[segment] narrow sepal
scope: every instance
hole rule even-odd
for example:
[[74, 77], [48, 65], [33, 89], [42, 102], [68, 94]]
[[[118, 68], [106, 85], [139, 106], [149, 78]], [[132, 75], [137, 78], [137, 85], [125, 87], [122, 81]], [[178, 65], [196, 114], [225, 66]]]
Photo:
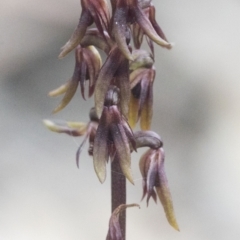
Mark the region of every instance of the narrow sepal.
[[167, 219], [170, 225], [175, 229], [179, 231], [179, 229], [175, 216], [172, 200], [171, 194], [169, 189], [168, 182], [165, 171], [164, 166], [164, 152], [162, 148], [161, 147], [158, 154], [161, 155], [158, 157], [162, 159], [162, 163], [160, 164], [159, 164], [158, 168], [159, 186], [156, 186], [156, 191], [164, 209], [166, 216]]
[[79, 123], [78, 126], [70, 126], [72, 125], [67, 122], [65, 125], [62, 125], [58, 124], [53, 121], [45, 119], [46, 120], [43, 120], [44, 125], [50, 130], [54, 132], [60, 133], [64, 133], [69, 135], [72, 136], [82, 136], [86, 133], [87, 127], [88, 126], [84, 123]]
[[87, 125], [86, 123], [82, 122], [75, 122], [70, 121], [66, 122], [67, 126], [71, 128], [84, 129], [86, 129]]
[[131, 147], [132, 149], [130, 150], [133, 150], [137, 152], [136, 143], [134, 135], [132, 130], [130, 126], [126, 120], [124, 120], [123, 122], [122, 120], [122, 125], [125, 131], [126, 135], [127, 136], [129, 141], [131, 143]]
[[146, 103], [147, 99], [149, 86], [150, 80], [148, 76], [149, 76], [148, 72], [147, 70], [146, 74], [143, 75], [141, 80], [140, 83], [140, 87], [141, 85], [140, 90], [141, 88], [139, 99], [140, 99], [139, 110], [139, 116], [141, 115], [143, 106]]
[[123, 126], [122, 126], [119, 113], [115, 110], [115, 105], [111, 110], [111, 114], [114, 119], [114, 123], [111, 124], [111, 135], [113, 139], [117, 154], [118, 154], [119, 160], [120, 165], [124, 175], [133, 185], [134, 183], [131, 170], [131, 154], [129, 145], [129, 141], [126, 135], [126, 133]]
[[156, 201], [156, 197], [155, 190], [159, 198], [163, 207], [168, 221], [171, 226], [177, 230], [179, 230], [176, 220], [174, 212], [173, 205], [166, 175], [164, 168], [164, 152], [162, 147], [158, 149], [149, 149], [141, 158], [139, 163], [140, 171], [142, 175], [143, 179], [143, 199], [147, 194], [147, 204], [151, 196]]
[[109, 124], [111, 121], [110, 117], [111, 117], [108, 113], [108, 108], [104, 107], [102, 115], [100, 119], [96, 134], [94, 141], [93, 152], [93, 158], [94, 168], [100, 182], [102, 183], [105, 181], [106, 175], [106, 163], [108, 159], [108, 146]]
[[147, 205], [149, 204], [149, 200], [151, 196], [153, 198], [155, 202], [157, 201], [156, 194], [154, 189], [154, 185], [156, 181], [157, 177], [157, 169], [158, 165], [156, 160], [154, 158], [155, 156], [154, 155], [150, 156], [150, 161], [148, 163], [148, 169], [146, 178], [147, 186]]
[[110, 15], [108, 5], [106, 0], [97, 0], [99, 1], [93, 0], [82, 0], [84, 6], [90, 10], [92, 17], [93, 15], [94, 21], [95, 23], [100, 32], [103, 33], [103, 29], [108, 30], [109, 26], [110, 19]]
[[89, 85], [88, 96], [91, 97], [94, 91], [98, 73], [99, 73], [102, 63], [101, 57], [97, 49], [93, 46], [89, 46], [83, 49], [83, 57], [85, 64], [86, 62], [86, 66], [87, 70], [83, 69], [84, 66], [82, 64], [82, 72], [86, 72], [85, 76], [83, 75], [81, 79], [80, 83], [83, 82], [83, 84], [81, 84], [81, 89], [83, 97], [84, 99], [84, 90], [85, 82], [87, 79], [87, 77], [89, 81]]
[[147, 97], [144, 102], [143, 105], [141, 113], [140, 124], [141, 130], [149, 130], [151, 129], [151, 125], [153, 112], [152, 105], [153, 107], [153, 90], [152, 88], [153, 82], [149, 82], [148, 88], [147, 91]]
[[168, 41], [164, 33], [161, 28], [158, 24], [155, 18], [155, 8], [152, 4], [149, 8], [149, 19], [152, 24], [153, 27], [157, 33], [161, 38], [167, 42], [168, 42]]
[[83, 59], [83, 51], [80, 52], [82, 53], [80, 53], [82, 57], [80, 58], [83, 60], [79, 62], [79, 69], [77, 70], [78, 72], [78, 80], [80, 84], [80, 88], [82, 97], [85, 101], [86, 100], [85, 95], [85, 86], [86, 82], [85, 82], [87, 78], [87, 65], [85, 61]]
[[127, 19], [128, 13], [128, 8], [125, 2], [123, 1], [118, 1], [117, 4], [114, 14], [113, 18], [112, 27], [112, 33], [117, 44], [119, 48], [122, 52], [125, 57], [129, 60], [132, 60], [132, 56], [128, 46], [126, 36], [128, 33]]
[[88, 26], [90, 26], [94, 21], [100, 33], [103, 37], [104, 39], [104, 30], [108, 30], [109, 26], [110, 16], [106, 0], [97, 0], [99, 1], [91, 0], [81, 0], [82, 11], [78, 25], [71, 37], [69, 41], [62, 47], [62, 50], [59, 56], [59, 58], [63, 58], [68, 53], [72, 50], [80, 43], [86, 32]]
[[71, 79], [70, 78], [67, 82], [56, 89], [53, 90], [48, 93], [49, 96], [51, 97], [55, 97], [61, 95], [65, 93], [69, 87]]
[[68, 41], [61, 49], [61, 53], [59, 54], [59, 58], [63, 58], [64, 57], [75, 48], [79, 44], [81, 40], [84, 36], [86, 32], [88, 26], [92, 24], [93, 20], [93, 19], [89, 11], [87, 10], [83, 10], [81, 15], [80, 18], [78, 26], [77, 26], [72, 35]]
[[90, 98], [94, 91], [96, 81], [100, 68], [102, 64], [101, 57], [97, 49], [93, 46], [88, 46], [84, 48], [79, 45], [76, 50], [76, 64], [75, 71], [77, 76], [78, 76], [80, 84], [82, 97], [85, 99], [85, 87], [88, 80], [88, 95]]
[[134, 128], [137, 122], [139, 117], [138, 115], [139, 103], [139, 99], [135, 98], [133, 95], [134, 94], [131, 94], [129, 104], [129, 105], [128, 122], [132, 129], [133, 128]]
[[100, 118], [104, 104], [105, 97], [109, 86], [111, 81], [113, 78], [122, 60], [122, 55], [117, 46], [115, 46], [110, 53], [108, 57], [100, 70], [96, 83], [95, 92], [94, 91], [95, 107], [98, 118], [99, 116]]
[[160, 37], [157, 33], [153, 27], [151, 23], [147, 17], [138, 5], [137, 7], [133, 9], [133, 12], [135, 16], [137, 22], [141, 27], [146, 35], [152, 40], [159, 45], [166, 48], [171, 49], [172, 45]]
[[53, 113], [56, 113], [60, 111], [65, 107], [66, 107], [73, 97], [77, 89], [78, 85], [78, 78], [77, 80], [76, 76], [73, 76], [69, 82], [69, 84], [64, 96], [60, 103], [53, 111]]
[[156, 180], [157, 174], [157, 162], [155, 161], [153, 151], [150, 149], [142, 156], [139, 162], [139, 166], [143, 179], [143, 193], [142, 200], [147, 194], [147, 205], [148, 205], [150, 197], [152, 197], [156, 203], [156, 194], [154, 188]]

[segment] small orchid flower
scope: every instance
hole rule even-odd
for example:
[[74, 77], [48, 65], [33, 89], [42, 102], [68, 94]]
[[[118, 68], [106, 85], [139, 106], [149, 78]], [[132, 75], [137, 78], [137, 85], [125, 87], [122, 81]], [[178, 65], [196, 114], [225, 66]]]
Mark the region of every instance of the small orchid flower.
[[82, 148], [85, 144], [88, 138], [89, 140], [89, 148], [88, 152], [91, 157], [93, 154], [93, 144], [98, 124], [99, 119], [97, 118], [96, 113], [94, 108], [93, 107], [90, 111], [89, 116], [90, 120], [88, 123], [78, 122], [66, 122], [66, 124], [65, 125], [61, 124], [57, 124], [56, 122], [49, 120], [43, 120], [44, 125], [50, 130], [54, 132], [60, 133], [64, 133], [74, 137], [85, 136], [77, 151], [76, 156], [76, 163], [79, 168], [79, 159]]
[[[113, 13], [112, 26], [112, 35], [116, 42], [119, 48], [127, 59], [132, 60], [132, 56], [128, 44], [130, 40], [130, 25], [136, 23], [138, 24], [140, 28], [136, 31], [133, 31], [137, 36], [134, 37], [139, 39], [137, 42], [139, 42], [138, 46], [141, 45], [142, 37], [141, 38], [142, 33], [139, 33], [141, 27], [142, 31], [150, 39], [156, 43], [161, 46], [169, 49], [172, 47], [171, 44], [164, 39], [159, 35], [160, 31], [158, 31], [160, 27], [157, 24], [155, 20], [154, 10], [152, 14], [151, 20], [153, 20], [154, 26], [148, 16], [141, 7], [141, 5], [138, 0], [117, 0], [114, 9]], [[143, 4], [145, 7], [145, 3]]]
[[172, 200], [164, 167], [164, 151], [162, 147], [158, 149], [149, 149], [141, 158], [139, 164], [140, 169], [143, 179], [143, 195], [142, 199], [147, 195], [147, 205], [151, 196], [156, 203], [157, 200], [157, 194], [163, 206], [168, 221], [171, 226], [177, 230], [179, 230], [179, 228], [175, 217]]
[[151, 68], [139, 68], [134, 71], [130, 74], [131, 94], [129, 105], [129, 123], [132, 128], [133, 128], [139, 119], [140, 117], [140, 125], [142, 130], [148, 130], [151, 128], [151, 124], [153, 112], [152, 110], [153, 100], [153, 84], [155, 77], [155, 68], [153, 67]]
[[72, 99], [76, 91], [79, 84], [80, 84], [82, 97], [85, 99], [85, 89], [86, 81], [89, 80], [89, 87], [88, 96], [91, 97], [94, 91], [96, 79], [102, 63], [100, 54], [94, 46], [89, 46], [83, 49], [79, 44], [75, 51], [75, 67], [73, 75], [65, 84], [54, 90], [49, 93], [49, 96], [57, 96], [65, 93], [64, 97], [60, 103], [53, 111], [53, 113], [56, 113], [63, 109]]
[[118, 104], [119, 98], [118, 91], [116, 87], [111, 87], [108, 92], [106, 97], [103, 110], [96, 133], [93, 148], [93, 159], [95, 171], [101, 183], [105, 182], [106, 174], [106, 164], [109, 158], [114, 159], [114, 154], [118, 154], [119, 163], [121, 167], [123, 173], [128, 180], [133, 184], [133, 179], [131, 171], [131, 149], [136, 149], [136, 145], [132, 131], [125, 118], [121, 113], [118, 108]]
[[[159, 37], [165, 41], [168, 42], [168, 41], [164, 33], [161, 28], [158, 24], [155, 17], [155, 8], [151, 0], [145, 0], [141, 1], [141, 0], [139, 2], [139, 6], [141, 7], [142, 11], [145, 15], [151, 24], [151, 25]], [[136, 49], [139, 49], [141, 47], [143, 40], [143, 36], [146, 35], [148, 43], [152, 51], [153, 52], [154, 52], [151, 41], [152, 41], [156, 42], [147, 34], [144, 31], [138, 23], [139, 22], [135, 22], [132, 26], [133, 38], [134, 45]]]

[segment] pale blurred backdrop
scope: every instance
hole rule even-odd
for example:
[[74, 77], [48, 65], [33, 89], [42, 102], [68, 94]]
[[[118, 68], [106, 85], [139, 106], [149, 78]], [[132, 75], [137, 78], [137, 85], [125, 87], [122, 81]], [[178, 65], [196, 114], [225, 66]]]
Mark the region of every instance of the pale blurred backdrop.
[[[240, 2], [236, 0], [211, 0], [205, 1], [191, 0], [154, 0], [157, 11], [157, 19], [170, 41], [175, 43], [175, 47], [170, 51], [156, 47], [156, 59], [157, 77], [155, 83], [154, 119], [152, 128], [163, 137], [166, 156], [166, 169], [173, 198], [177, 218], [181, 231], [177, 232], [170, 227], [165, 218], [161, 205], [150, 201], [150, 205], [147, 209], [145, 201], [140, 202], [142, 193], [141, 178], [138, 166], [139, 154], [133, 154], [132, 164], [136, 186], [128, 185], [128, 203], [141, 203], [141, 209], [128, 209], [127, 240], [240, 240], [240, 111], [239, 107], [240, 97]], [[43, 118], [88, 121], [88, 109], [93, 105], [92, 99], [86, 102], [77, 94], [67, 108], [55, 116], [50, 114], [61, 98], [51, 99], [46, 96], [48, 92], [63, 83], [71, 76], [74, 66], [74, 57], [72, 53], [61, 61], [57, 59], [60, 47], [67, 41], [78, 21], [80, 10], [79, 0], [44, 0], [40, 1], [20, 0], [1, 0], [0, 7], [0, 178], [0, 240], [102, 240], [106, 237], [110, 212], [110, 187], [109, 170], [107, 180], [102, 186], [95, 175], [91, 159], [87, 154], [87, 146], [83, 151], [80, 162], [80, 170], [75, 165], [75, 153], [82, 139], [53, 133], [44, 128], [42, 122]]]

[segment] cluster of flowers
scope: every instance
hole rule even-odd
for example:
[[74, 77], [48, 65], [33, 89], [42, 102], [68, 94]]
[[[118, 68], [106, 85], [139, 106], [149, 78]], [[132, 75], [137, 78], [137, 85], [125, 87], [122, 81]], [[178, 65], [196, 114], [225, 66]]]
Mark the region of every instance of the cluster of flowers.
[[[164, 167], [164, 156], [163, 145], [159, 135], [150, 130], [152, 117], [153, 93], [153, 84], [155, 76], [153, 42], [170, 50], [171, 46], [155, 19], [155, 8], [151, 0], [111, 0], [110, 8], [106, 0], [81, 0], [82, 11], [78, 25], [69, 40], [62, 48], [59, 58], [62, 58], [75, 48], [75, 68], [72, 77], [63, 85], [49, 93], [50, 97], [65, 94], [60, 103], [52, 112], [56, 113], [64, 108], [71, 100], [80, 84], [82, 96], [85, 100], [86, 90], [89, 98], [94, 94], [95, 105], [90, 111], [90, 123], [67, 122], [66, 126], [59, 125], [50, 120], [44, 120], [45, 125], [51, 130], [55, 132], [68, 134], [72, 136], [85, 136], [76, 154], [77, 166], [79, 162], [79, 156], [83, 146], [89, 139], [89, 155], [93, 157], [94, 169], [101, 183], [106, 179], [106, 165], [109, 159], [113, 161], [118, 161], [124, 176], [133, 184], [133, 179], [131, 169], [131, 153], [141, 147], [149, 147], [148, 151], [141, 157], [139, 165], [143, 180], [143, 198], [147, 195], [147, 204], [151, 196], [156, 201], [158, 196], [162, 204], [168, 220], [173, 227], [178, 230], [178, 226], [174, 215], [173, 206]], [[122, 239], [118, 218], [120, 211], [134, 205], [120, 205], [111, 215], [107, 240], [118, 240]], [[145, 36], [150, 52], [140, 49]], [[99, 50], [105, 52], [107, 57], [103, 65]], [[141, 131], [131, 131], [139, 120]], [[130, 46], [132, 41], [134, 47]], [[91, 27], [94, 23], [95, 27]]]

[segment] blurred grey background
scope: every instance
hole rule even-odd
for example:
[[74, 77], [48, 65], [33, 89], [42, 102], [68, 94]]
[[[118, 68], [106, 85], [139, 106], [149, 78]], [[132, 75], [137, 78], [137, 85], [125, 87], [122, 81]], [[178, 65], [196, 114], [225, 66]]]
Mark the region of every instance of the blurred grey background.
[[[174, 240], [237, 240], [240, 236], [240, 149], [239, 145], [240, 115], [239, 103], [240, 99], [240, 27], [240, 2], [236, 0], [221, 0], [197, 1], [155, 0], [158, 21], [164, 30], [169, 40], [175, 43], [175, 47], [170, 51], [156, 47], [156, 59], [157, 77], [155, 81], [155, 93], [153, 129], [163, 137], [166, 156], [166, 169], [173, 198], [177, 218], [181, 232], [174, 231], [167, 223], [161, 205], [150, 201], [150, 205], [147, 209], [145, 201], [141, 202], [141, 209], [128, 209], [127, 239]], [[42, 118], [87, 121], [89, 108], [93, 105], [92, 99], [86, 102], [77, 94], [68, 107], [54, 117], [50, 114], [61, 98], [51, 99], [46, 96], [48, 92], [64, 83], [71, 76], [74, 66], [74, 57], [72, 53], [61, 61], [57, 59], [60, 47], [67, 41], [78, 21], [80, 10], [79, 1], [47, 0], [38, 1], [18, 0], [1, 0], [0, 7], [0, 157], [0, 240], [87, 240], [104, 239], [107, 233], [110, 210], [109, 170], [107, 180], [102, 186], [98, 181], [92, 166], [92, 161], [87, 155], [87, 146], [82, 153], [79, 170], [75, 164], [75, 153], [82, 139], [52, 133], [43, 127]], [[142, 194], [141, 177], [138, 168], [138, 160], [143, 151], [133, 155], [132, 165], [135, 179], [135, 186], [128, 185], [128, 203], [139, 203]]]

